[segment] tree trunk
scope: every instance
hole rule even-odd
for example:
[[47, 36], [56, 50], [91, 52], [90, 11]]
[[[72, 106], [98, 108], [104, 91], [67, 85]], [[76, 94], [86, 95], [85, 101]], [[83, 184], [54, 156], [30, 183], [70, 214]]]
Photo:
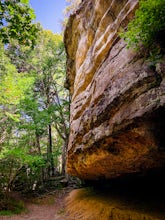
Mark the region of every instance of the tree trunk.
[[48, 175], [50, 176], [54, 176], [54, 163], [53, 156], [53, 152], [52, 147], [53, 149], [52, 142], [52, 129], [50, 124], [48, 127], [48, 141], [47, 156], [49, 164], [48, 169]]
[[41, 155], [41, 151], [40, 142], [40, 137], [37, 133], [36, 131], [36, 145], [38, 152], [39, 155]]
[[62, 150], [62, 174], [65, 175], [66, 173], [66, 159], [67, 151], [68, 139], [66, 139], [63, 145]]
[[[41, 150], [40, 141], [40, 137], [37, 133], [36, 131], [36, 145], [38, 152], [39, 156], [41, 156]], [[45, 178], [44, 174], [44, 170], [42, 167], [40, 171], [41, 171], [41, 179], [40, 179], [42, 183], [42, 185]]]

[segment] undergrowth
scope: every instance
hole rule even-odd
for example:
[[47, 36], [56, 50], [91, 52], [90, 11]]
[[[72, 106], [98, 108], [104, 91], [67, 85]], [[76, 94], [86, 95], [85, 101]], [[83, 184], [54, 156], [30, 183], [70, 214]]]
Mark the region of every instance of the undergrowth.
[[8, 216], [15, 214], [19, 214], [24, 211], [25, 211], [25, 207], [23, 201], [14, 199], [13, 197], [9, 197], [7, 198], [3, 197], [2, 199], [1, 197], [0, 204], [0, 215], [10, 215]]

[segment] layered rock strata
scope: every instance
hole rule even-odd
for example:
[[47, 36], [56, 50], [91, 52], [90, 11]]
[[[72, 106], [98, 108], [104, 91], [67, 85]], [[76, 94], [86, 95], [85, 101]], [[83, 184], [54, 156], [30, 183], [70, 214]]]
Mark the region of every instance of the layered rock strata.
[[124, 175], [129, 173], [142, 172], [152, 168], [157, 168], [165, 166], [165, 70], [164, 59], [155, 65], [143, 57], [143, 52], [140, 53], [126, 48], [126, 43], [120, 38], [118, 33], [126, 28], [128, 23], [133, 17], [138, 5], [138, 0], [84, 0], [77, 11], [70, 18], [65, 33], [65, 42], [67, 54], [67, 85], [70, 90], [72, 96], [70, 126], [70, 133], [68, 149], [67, 169], [70, 174], [85, 179], [107, 179]]

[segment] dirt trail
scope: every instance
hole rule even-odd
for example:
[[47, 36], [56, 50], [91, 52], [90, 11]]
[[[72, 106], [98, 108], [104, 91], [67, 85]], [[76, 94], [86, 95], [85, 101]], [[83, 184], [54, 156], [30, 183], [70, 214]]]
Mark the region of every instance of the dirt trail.
[[49, 195], [44, 195], [37, 198], [31, 199], [27, 199], [25, 202], [25, 206], [27, 210], [23, 213], [18, 215], [8, 216], [0, 216], [0, 220], [68, 220], [67, 215], [65, 209], [65, 198], [67, 194], [67, 192], [63, 192], [59, 191], [61, 192], [53, 192]]

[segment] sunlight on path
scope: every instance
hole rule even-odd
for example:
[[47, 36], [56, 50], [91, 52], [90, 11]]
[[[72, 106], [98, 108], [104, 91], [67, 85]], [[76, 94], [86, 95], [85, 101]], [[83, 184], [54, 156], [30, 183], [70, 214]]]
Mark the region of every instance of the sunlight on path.
[[[28, 208], [29, 212], [25, 214], [10, 216], [12, 217], [0, 217], [0, 220], [32, 220], [53, 220], [62, 219], [62, 214], [60, 215], [57, 214], [58, 212], [56, 207], [51, 205], [52, 206], [48, 205], [29, 205]], [[59, 212], [60, 214], [60, 209]]]
[[65, 200], [64, 202], [65, 196], [63, 196], [60, 198], [55, 197], [55, 195], [51, 195], [51, 197], [45, 197], [41, 199], [37, 199], [31, 203], [26, 203], [26, 205], [25, 205], [28, 211], [27, 211], [24, 213], [18, 215], [10, 216], [0, 216], [0, 220], [66, 220], [67, 218], [64, 207], [65, 205]]

